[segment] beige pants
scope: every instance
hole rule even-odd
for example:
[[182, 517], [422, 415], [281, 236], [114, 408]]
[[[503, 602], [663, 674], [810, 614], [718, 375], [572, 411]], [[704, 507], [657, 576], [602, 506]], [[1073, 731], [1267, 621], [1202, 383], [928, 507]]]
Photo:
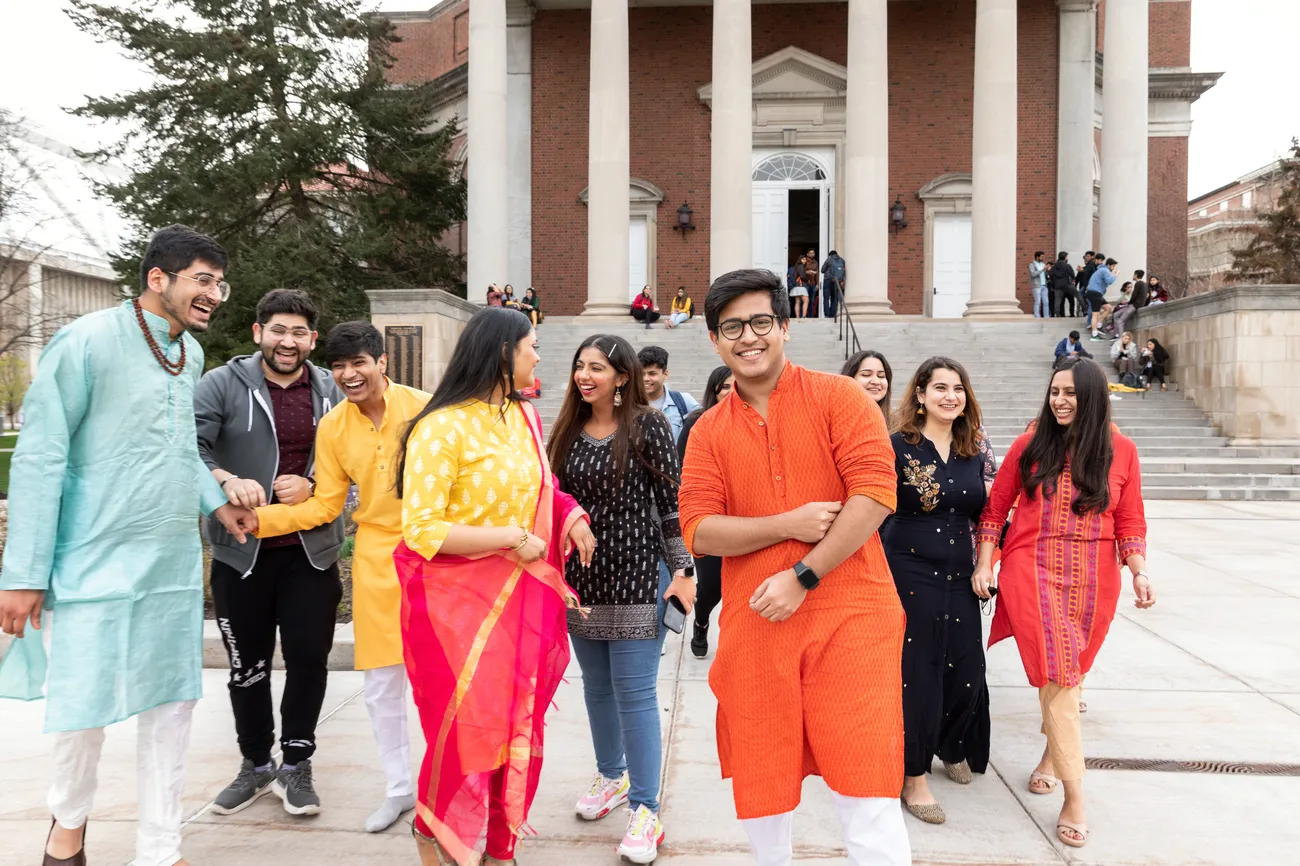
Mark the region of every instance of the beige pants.
[[1040, 691], [1040, 706], [1043, 720], [1041, 731], [1047, 738], [1048, 751], [1053, 767], [1053, 775], [1063, 781], [1075, 781], [1081, 779], [1085, 773], [1079, 709], [1080, 687], [1067, 688], [1049, 681]]

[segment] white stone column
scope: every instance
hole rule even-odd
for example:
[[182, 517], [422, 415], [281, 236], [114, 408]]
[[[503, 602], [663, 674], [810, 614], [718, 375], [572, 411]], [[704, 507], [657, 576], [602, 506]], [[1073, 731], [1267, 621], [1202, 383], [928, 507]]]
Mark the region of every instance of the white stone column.
[[710, 259], [710, 280], [731, 270], [753, 267], [752, 137], [753, 133], [751, 12], [749, 0], [713, 0], [710, 210], [709, 229]]
[[489, 283], [503, 284], [508, 281], [508, 139], [506, 17], [505, 0], [476, 0], [470, 5], [469, 38], [467, 209], [467, 294], [469, 299], [483, 304]]
[[1017, 143], [1017, 0], [977, 0], [976, 13], [972, 172], [972, 251], [971, 298], [965, 316], [1000, 316], [1022, 314], [1016, 298], [1017, 277], [1016, 248]]
[[531, 270], [531, 85], [532, 23], [536, 10], [528, 3], [509, 2], [507, 10], [507, 148], [508, 266], [505, 280], [515, 287], [517, 297], [532, 283]]
[[53, 335], [45, 333], [45, 313], [43, 275], [43, 266], [35, 262], [30, 262], [27, 267], [27, 309], [26, 326], [30, 341], [27, 347], [28, 376], [35, 376], [38, 360], [47, 339]]
[[852, 315], [885, 315], [894, 313], [888, 296], [889, 214], [890, 203], [888, 163], [888, 137], [887, 0], [848, 0], [848, 45], [845, 161], [845, 257], [848, 270], [845, 285], [845, 302]]
[[626, 315], [629, 310], [629, 206], [630, 138], [628, 0], [592, 0], [590, 28], [589, 163], [587, 258], [588, 297], [583, 315]]
[[1103, 65], [1103, 119], [1101, 155], [1100, 251], [1119, 262], [1119, 272], [1123, 275], [1147, 266], [1148, 158], [1148, 0], [1108, 0], [1105, 10]]
[[1097, 0], [1056, 0], [1060, 10], [1059, 17], [1058, 163], [1056, 251], [1068, 251], [1072, 264], [1082, 263], [1082, 254], [1093, 246], [1093, 163]]

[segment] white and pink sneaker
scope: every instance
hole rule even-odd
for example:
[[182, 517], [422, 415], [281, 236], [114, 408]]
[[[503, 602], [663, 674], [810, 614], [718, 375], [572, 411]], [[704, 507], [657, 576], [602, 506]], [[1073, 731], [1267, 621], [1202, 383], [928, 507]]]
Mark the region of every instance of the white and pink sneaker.
[[629, 823], [624, 837], [618, 848], [618, 853], [621, 858], [635, 864], [651, 864], [657, 859], [659, 845], [664, 841], [665, 831], [657, 815], [642, 804], [635, 812], [629, 811]]
[[627, 803], [630, 786], [629, 778], [626, 772], [617, 779], [608, 779], [597, 773], [588, 792], [577, 802], [575, 809], [577, 815], [585, 820], [593, 821], [604, 817], [617, 808]]

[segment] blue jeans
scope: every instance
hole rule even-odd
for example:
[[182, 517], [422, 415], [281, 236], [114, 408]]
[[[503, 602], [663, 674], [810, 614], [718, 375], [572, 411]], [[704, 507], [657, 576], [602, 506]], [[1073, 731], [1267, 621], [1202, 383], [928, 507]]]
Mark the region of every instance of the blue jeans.
[[1043, 285], [1032, 285], [1033, 305], [1033, 313], [1034, 317], [1044, 318], [1050, 316], [1049, 293], [1047, 286]]
[[823, 288], [823, 307], [824, 317], [831, 319], [836, 318], [838, 310], [838, 297], [840, 288], [836, 280], [828, 278]]
[[662, 596], [672, 579], [667, 567], [661, 562], [659, 575], [658, 638], [642, 640], [596, 640], [572, 636], [571, 641], [582, 673], [584, 693], [598, 769], [604, 778], [617, 779], [626, 771], [630, 779], [629, 801], [633, 811], [642, 805], [657, 813], [659, 809], [659, 789], [662, 761], [660, 711], [657, 694], [657, 676], [666, 630], [662, 625], [664, 603]]
[[675, 326], [682, 324], [690, 319], [690, 315], [684, 312], [680, 313], [675, 313], [671, 314], [670, 319]]

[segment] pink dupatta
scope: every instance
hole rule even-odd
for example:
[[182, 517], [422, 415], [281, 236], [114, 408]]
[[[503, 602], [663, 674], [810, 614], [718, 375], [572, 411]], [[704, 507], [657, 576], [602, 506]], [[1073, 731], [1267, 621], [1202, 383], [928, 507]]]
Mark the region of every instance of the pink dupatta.
[[400, 543], [393, 556], [401, 585], [404, 656], [427, 745], [419, 776], [417, 815], [427, 831], [460, 866], [477, 864], [488, 834], [522, 833], [537, 787], [542, 763], [544, 717], [570, 659], [565, 608], [578, 605], [576, 593], [564, 582], [564, 563], [571, 551], [567, 536], [575, 521], [588, 518], [575, 499], [557, 489], [544, 452], [540, 422], [531, 404], [522, 403], [543, 475], [532, 532], [549, 542], [546, 558], [524, 564], [510, 551], [472, 557], [438, 556], [429, 561]]

